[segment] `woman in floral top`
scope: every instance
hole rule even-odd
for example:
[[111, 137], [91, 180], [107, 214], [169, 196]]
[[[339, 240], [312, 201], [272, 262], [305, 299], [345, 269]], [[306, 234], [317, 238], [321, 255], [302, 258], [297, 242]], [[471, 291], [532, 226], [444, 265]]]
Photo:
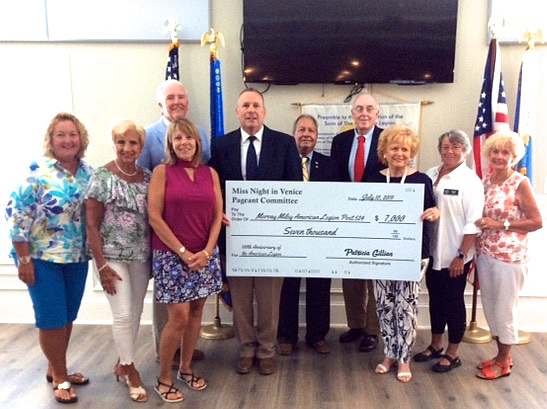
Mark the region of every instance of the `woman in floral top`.
[[532, 232], [542, 227], [542, 218], [531, 189], [528, 179], [513, 169], [524, 153], [524, 144], [518, 135], [512, 132], [493, 134], [486, 142], [483, 149], [483, 156], [489, 160], [492, 171], [484, 178], [485, 205], [482, 217], [475, 224], [483, 230], [478, 239], [477, 247], [478, 253], [477, 266], [481, 287], [481, 295], [484, 312], [492, 335], [496, 340], [499, 352], [494, 358], [481, 362], [478, 367], [477, 377], [489, 380], [510, 375], [513, 364], [510, 352], [512, 345], [518, 343], [517, 318], [518, 292], [522, 287], [527, 271], [527, 233]]
[[89, 143], [87, 129], [73, 114], [59, 113], [50, 122], [44, 141], [44, 159], [31, 164], [29, 174], [11, 195], [6, 211], [15, 258], [19, 277], [28, 287], [33, 304], [41, 348], [48, 361], [47, 380], [53, 382], [55, 399], [63, 403], [76, 402], [77, 396], [72, 385], [83, 385], [90, 381], [80, 373], [67, 374], [66, 355], [73, 323], [77, 316], [84, 290], [88, 267], [88, 258], [86, 248], [84, 194], [93, 171], [82, 159]]
[[103, 288], [111, 307], [113, 318], [113, 335], [119, 358], [115, 368], [116, 378], [122, 377], [128, 386], [130, 398], [138, 402], [146, 402], [148, 398], [134, 364], [137, 350], [136, 343], [144, 301], [150, 275], [150, 231], [147, 215], [147, 195], [151, 174], [149, 170], [138, 167], [135, 162], [141, 153], [145, 138], [145, 130], [128, 120], [120, 120], [112, 127], [112, 139], [115, 147], [116, 159], [97, 169], [90, 183], [87, 195], [87, 226], [89, 242], [98, 270]]

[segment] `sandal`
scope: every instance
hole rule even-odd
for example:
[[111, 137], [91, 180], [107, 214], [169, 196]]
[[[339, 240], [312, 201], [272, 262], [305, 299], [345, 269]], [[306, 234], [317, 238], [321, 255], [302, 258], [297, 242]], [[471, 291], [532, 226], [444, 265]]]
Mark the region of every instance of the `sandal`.
[[[389, 372], [393, 366], [397, 364], [393, 359], [386, 357], [385, 357], [383, 362], [380, 363], [376, 366], [375, 371], [376, 374], [385, 374]], [[387, 361], [385, 360], [389, 360], [391, 362], [387, 365], [383, 363]]]
[[[62, 403], [72, 403], [77, 402], [78, 399], [77, 396], [71, 396], [72, 388], [71, 383], [67, 381], [65, 381], [56, 386], [53, 387], [54, 393], [55, 398], [57, 402]], [[64, 399], [59, 396], [55, 393], [55, 392], [59, 390], [66, 391], [69, 395], [70, 396], [68, 399]]]
[[409, 371], [401, 371], [397, 373], [397, 378], [400, 382], [405, 383], [409, 383], [412, 378], [412, 373]]
[[[177, 378], [178, 379], [184, 382], [190, 389], [198, 391], [202, 390], [206, 388], [208, 384], [204, 379], [198, 376], [195, 376], [194, 373], [184, 373], [179, 371]], [[202, 384], [198, 386], [196, 384], [201, 380], [203, 380], [203, 384]], [[189, 376], [190, 378], [191, 379], [186, 379], [185, 376]]]
[[147, 402], [148, 400], [148, 396], [145, 389], [142, 386], [134, 387], [131, 386], [130, 383], [126, 383], [129, 389], [129, 395], [131, 400], [137, 402]]
[[130, 399], [136, 402], [148, 402], [148, 396], [146, 390], [142, 386], [134, 387], [131, 384], [128, 374], [120, 374], [119, 369], [118, 363], [114, 370], [114, 374], [118, 383], [121, 377], [126, 384], [129, 390]]
[[[441, 358], [442, 356], [443, 348], [438, 349], [440, 350], [435, 350], [432, 345], [429, 345], [424, 351], [415, 355], [413, 359], [417, 362], [426, 362], [433, 359]], [[426, 353], [427, 351], [431, 352], [427, 355]]]
[[[496, 362], [496, 358], [493, 358], [490, 360], [483, 361], [477, 365], [477, 369], [481, 369], [480, 370], [490, 367]], [[513, 360], [511, 355], [509, 355], [507, 362], [507, 363], [512, 370], [513, 364]]]
[[[69, 382], [73, 385], [79, 386], [88, 384], [90, 380], [87, 378], [82, 374], [78, 372], [75, 373], [71, 374], [70, 373], [67, 377]], [[46, 373], [46, 378], [47, 382], [52, 383], [53, 381], [53, 376], [51, 375], [47, 375]]]
[[459, 357], [453, 358], [446, 354], [442, 356], [441, 355], [441, 359], [445, 359], [449, 361], [449, 365], [442, 365], [439, 360], [439, 362], [432, 366], [432, 370], [435, 372], [440, 373], [445, 373], [450, 371], [455, 368], [459, 367], [462, 363]]
[[[499, 378], [508, 376], [511, 374], [511, 370], [510, 365], [503, 366], [502, 364], [496, 361], [494, 364], [479, 371], [476, 375], [479, 378], [487, 380], [494, 380]], [[502, 369], [499, 374], [494, 373], [492, 368], [496, 366]]]
[[[155, 390], [163, 401], [170, 403], [174, 403], [183, 401], [184, 397], [181, 396], [180, 398], [168, 399], [169, 394], [175, 394], [180, 391], [172, 384], [168, 384], [161, 382], [158, 377], [157, 379], [157, 383], [155, 387], [154, 388]], [[164, 386], [169, 388], [167, 391], [163, 392], [160, 391], [160, 386]]]

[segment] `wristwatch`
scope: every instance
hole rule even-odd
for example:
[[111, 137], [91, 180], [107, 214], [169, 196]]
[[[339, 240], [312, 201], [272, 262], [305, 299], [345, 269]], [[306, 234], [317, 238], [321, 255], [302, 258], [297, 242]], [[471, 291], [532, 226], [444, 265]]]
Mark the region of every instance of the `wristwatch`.
[[28, 256], [24, 256], [18, 257], [18, 262], [21, 264], [27, 264], [31, 261], [31, 257], [27, 255]]
[[458, 249], [458, 253], [457, 258], [458, 258], [463, 260], [465, 257], [465, 253], [460, 249]]
[[503, 223], [504, 229], [507, 231], [509, 228], [511, 224], [510, 224], [509, 220], [505, 220]]
[[184, 246], [183, 245], [181, 248], [180, 246], [179, 253], [182, 255], [186, 250]]

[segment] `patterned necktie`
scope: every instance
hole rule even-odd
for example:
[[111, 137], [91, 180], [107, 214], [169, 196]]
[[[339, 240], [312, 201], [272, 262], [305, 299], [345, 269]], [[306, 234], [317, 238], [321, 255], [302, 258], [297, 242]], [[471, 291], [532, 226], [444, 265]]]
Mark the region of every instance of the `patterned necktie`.
[[307, 166], [307, 161], [308, 163], [309, 159], [307, 156], [305, 156], [301, 158], [302, 170], [303, 177], [303, 181], [308, 182], [309, 180], [309, 174]]
[[251, 136], [248, 138], [249, 142], [249, 146], [247, 151], [246, 166], [246, 180], [258, 180], [258, 171], [257, 158], [256, 151], [254, 145], [254, 141], [257, 139], [256, 136]]
[[365, 168], [365, 137], [361, 135], [358, 138], [358, 146], [355, 159], [354, 166], [354, 182], [361, 182], [364, 174]]

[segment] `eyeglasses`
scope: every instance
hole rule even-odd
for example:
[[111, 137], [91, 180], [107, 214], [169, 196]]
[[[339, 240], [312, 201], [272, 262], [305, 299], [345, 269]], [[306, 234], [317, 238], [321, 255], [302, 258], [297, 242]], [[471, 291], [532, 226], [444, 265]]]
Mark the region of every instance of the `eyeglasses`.
[[364, 106], [357, 106], [353, 108], [354, 111], [358, 113], [362, 113], [365, 111], [368, 113], [372, 113], [378, 110], [376, 108], [372, 106], [362, 107]]

